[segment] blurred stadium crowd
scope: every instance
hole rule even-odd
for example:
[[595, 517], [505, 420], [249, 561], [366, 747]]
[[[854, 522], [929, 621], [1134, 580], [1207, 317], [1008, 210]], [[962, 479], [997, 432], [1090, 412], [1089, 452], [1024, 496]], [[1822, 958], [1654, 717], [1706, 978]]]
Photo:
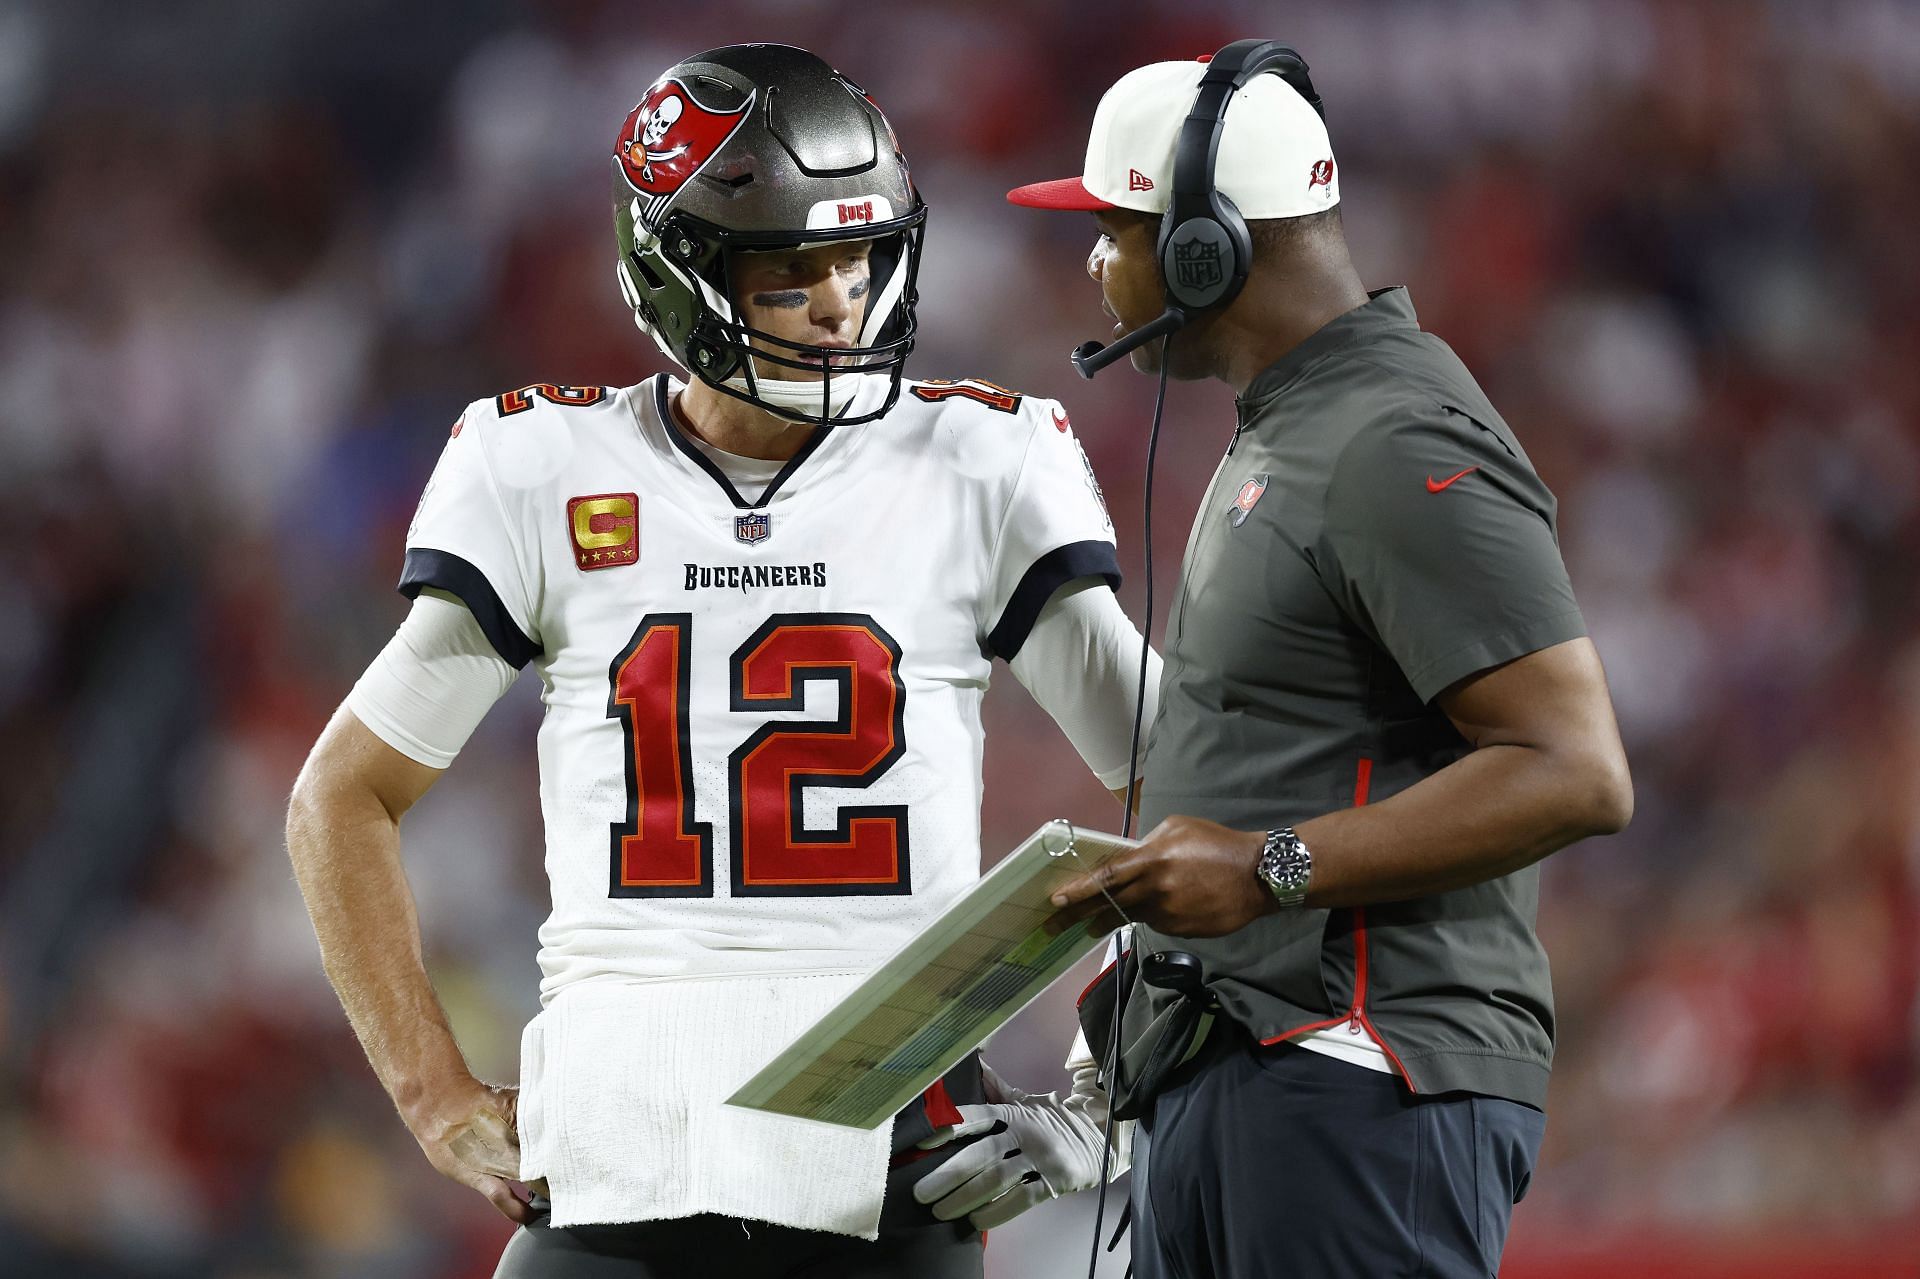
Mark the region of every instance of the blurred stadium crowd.
[[[1370, 286], [1407, 282], [1424, 323], [1461, 350], [1560, 497], [1565, 553], [1611, 678], [1639, 789], [1633, 828], [1550, 862], [1540, 924], [1555, 962], [1562, 1035], [1546, 1162], [1518, 1216], [1515, 1273], [1554, 1274], [1552, 1257], [1600, 1239], [1920, 1239], [1920, 205], [1920, 3], [1353, 3], [1298, 11], [1249, 5], [828, 3], [465, 5], [462, 15], [354, 0], [245, 6], [18, 0], [0, 7], [0, 1115], [0, 1274], [75, 1276], [486, 1276], [507, 1228], [481, 1202], [430, 1171], [381, 1094], [326, 986], [280, 844], [285, 791], [323, 720], [405, 610], [391, 590], [411, 509], [450, 423], [468, 400], [531, 382], [629, 384], [661, 367], [613, 289], [606, 158], [619, 120], [661, 68], [699, 48], [751, 38], [807, 44], [862, 82], [890, 112], [930, 206], [918, 375], [978, 375], [1068, 402], [1120, 525], [1128, 609], [1141, 614], [1139, 492], [1150, 384], [1121, 372], [1080, 384], [1064, 353], [1105, 327], [1082, 269], [1091, 223], [1005, 207], [1007, 186], [1074, 170], [1099, 92], [1129, 66], [1267, 33], [1299, 44], [1327, 100], [1356, 260]], [[545, 902], [531, 742], [539, 701], [524, 680], [408, 825], [410, 864], [438, 985], [480, 1072], [507, 1079], [535, 997], [534, 936]], [[1047, 817], [1117, 818], [1046, 719], [1004, 678], [989, 707], [988, 857]], [[1192, 509], [1233, 420], [1217, 387], [1174, 389], [1154, 530], [1164, 606]], [[1068, 996], [1051, 995], [996, 1041], [1001, 1071], [1050, 1086], [1071, 1029]], [[1051, 1274], [1030, 1232], [988, 1249], [991, 1274]]]

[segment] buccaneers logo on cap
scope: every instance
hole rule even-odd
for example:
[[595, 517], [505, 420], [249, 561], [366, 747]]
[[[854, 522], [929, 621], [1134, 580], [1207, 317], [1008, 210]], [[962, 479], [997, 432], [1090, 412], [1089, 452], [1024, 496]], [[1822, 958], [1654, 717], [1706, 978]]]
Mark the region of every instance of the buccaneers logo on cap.
[[1311, 166], [1308, 185], [1309, 189], [1318, 186], [1326, 186], [1330, 188], [1334, 173], [1334, 161], [1329, 157], [1316, 162]]
[[637, 190], [656, 196], [672, 195], [705, 164], [746, 116], [754, 98], [750, 97], [733, 111], [712, 111], [701, 105], [681, 82], [670, 78], [654, 86], [627, 117], [616, 145], [616, 153], [628, 182]]

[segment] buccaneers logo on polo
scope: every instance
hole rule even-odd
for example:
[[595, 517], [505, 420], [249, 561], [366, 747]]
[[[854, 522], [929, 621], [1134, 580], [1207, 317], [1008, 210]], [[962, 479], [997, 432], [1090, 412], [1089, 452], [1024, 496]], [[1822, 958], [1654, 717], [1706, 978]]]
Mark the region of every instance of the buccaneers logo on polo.
[[1270, 483], [1270, 474], [1263, 473], [1249, 477], [1240, 488], [1229, 514], [1230, 524], [1236, 528], [1240, 527], [1247, 519]]
[[701, 105], [682, 82], [672, 78], [655, 85], [627, 117], [616, 145], [616, 156], [629, 183], [637, 190], [656, 196], [671, 195], [704, 166], [746, 116], [753, 101], [752, 95], [732, 111], [715, 111]]

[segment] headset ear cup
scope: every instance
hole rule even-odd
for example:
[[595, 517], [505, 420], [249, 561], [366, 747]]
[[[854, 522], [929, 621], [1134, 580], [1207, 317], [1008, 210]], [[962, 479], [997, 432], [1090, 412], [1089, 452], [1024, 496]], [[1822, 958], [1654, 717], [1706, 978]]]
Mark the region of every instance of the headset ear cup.
[[1170, 213], [1163, 221], [1159, 250], [1163, 283], [1170, 303], [1188, 310], [1218, 309], [1228, 305], [1243, 287], [1251, 261], [1250, 231], [1231, 199], [1215, 191], [1209, 193], [1206, 213], [1175, 223]]
[[1211, 204], [1216, 220], [1225, 231], [1232, 247], [1231, 260], [1225, 263], [1228, 283], [1225, 291], [1213, 305], [1220, 308], [1229, 305], [1241, 290], [1251, 270], [1253, 255], [1250, 228], [1231, 198], [1225, 194], [1216, 190], [1211, 193]]
[[1233, 244], [1229, 232], [1209, 215], [1188, 218], [1178, 223], [1167, 237], [1161, 259], [1163, 282], [1171, 304], [1188, 311], [1212, 308], [1222, 300], [1231, 282]]

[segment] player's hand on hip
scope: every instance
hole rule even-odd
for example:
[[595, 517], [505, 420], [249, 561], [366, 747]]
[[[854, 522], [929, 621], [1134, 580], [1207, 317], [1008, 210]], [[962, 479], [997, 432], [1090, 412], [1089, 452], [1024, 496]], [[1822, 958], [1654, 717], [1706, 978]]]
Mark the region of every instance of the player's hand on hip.
[[520, 1161], [517, 1127], [518, 1088], [487, 1084], [467, 1075], [438, 1086], [402, 1107], [403, 1119], [434, 1167], [446, 1176], [483, 1194], [505, 1217], [524, 1226], [537, 1215], [516, 1190]]
[[1107, 932], [1125, 922], [1139, 922], [1176, 937], [1210, 937], [1230, 934], [1278, 906], [1255, 872], [1266, 833], [1237, 831], [1203, 819], [1177, 816], [1164, 820], [1138, 848], [1117, 855], [1095, 871], [1067, 883], [1052, 896], [1059, 909], [1046, 926], [1056, 934], [1085, 919], [1096, 933]]
[[1096, 1185], [1102, 1176], [1107, 1107], [1104, 1091], [1075, 1092], [1063, 1100], [1053, 1094], [1033, 1095], [1008, 1085], [983, 1063], [982, 1071], [986, 1094], [995, 1104], [959, 1106], [962, 1123], [938, 1129], [919, 1145], [933, 1149], [953, 1141], [970, 1141], [914, 1184], [913, 1195], [941, 1220], [967, 1219], [982, 1232], [1002, 1225], [1039, 1203]]

